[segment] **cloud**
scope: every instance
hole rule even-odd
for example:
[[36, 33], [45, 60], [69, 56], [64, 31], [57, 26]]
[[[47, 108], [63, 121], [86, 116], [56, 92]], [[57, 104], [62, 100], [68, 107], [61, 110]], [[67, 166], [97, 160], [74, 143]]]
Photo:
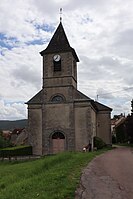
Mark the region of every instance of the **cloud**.
[[4, 100], [0, 100], [0, 120], [8, 119], [9, 120], [24, 119], [27, 117], [26, 110], [26, 106], [20, 102], [21, 103], [17, 102], [18, 103], [14, 102], [15, 103], [5, 102]]
[[133, 97], [133, 77], [132, 73], [133, 67], [133, 57], [132, 53], [133, 49], [133, 42], [132, 35], [133, 31], [132, 27], [133, 21], [133, 14], [132, 9], [133, 5], [133, 1], [128, 0], [121, 3], [121, 0], [110, 0], [109, 2], [105, 0], [72, 0], [51, 0], [47, 1], [37, 0], [5, 0], [0, 2], [0, 83], [0, 97], [1, 101], [0, 106], [1, 110], [0, 115], [1, 118], [8, 119], [22, 118], [26, 117], [26, 112], [24, 102], [28, 101], [33, 96], [42, 88], [42, 58], [39, 54], [39, 52], [45, 49], [57, 26], [60, 18], [59, 9], [61, 7], [63, 8], [62, 19], [64, 28], [71, 46], [75, 49], [79, 57], [80, 61], [78, 65], [78, 89], [95, 100], [99, 94], [99, 101], [106, 104], [114, 109], [113, 115], [124, 111], [127, 115], [130, 111], [130, 102]]

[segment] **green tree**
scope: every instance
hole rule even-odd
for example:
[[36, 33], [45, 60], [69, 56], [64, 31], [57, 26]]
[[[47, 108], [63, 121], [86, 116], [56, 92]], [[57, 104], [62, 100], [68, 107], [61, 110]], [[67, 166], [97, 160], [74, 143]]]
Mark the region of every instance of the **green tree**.
[[132, 144], [133, 142], [133, 115], [129, 115], [127, 118], [126, 123], [126, 130], [128, 138], [128, 139]]
[[0, 136], [0, 148], [5, 148], [11, 146], [12, 146], [9, 140], [7, 140], [3, 137], [2, 136], [1, 134]]
[[128, 138], [126, 130], [126, 126], [125, 123], [120, 124], [118, 127], [117, 127], [115, 131], [116, 131], [116, 137], [117, 143], [122, 143], [126, 142]]

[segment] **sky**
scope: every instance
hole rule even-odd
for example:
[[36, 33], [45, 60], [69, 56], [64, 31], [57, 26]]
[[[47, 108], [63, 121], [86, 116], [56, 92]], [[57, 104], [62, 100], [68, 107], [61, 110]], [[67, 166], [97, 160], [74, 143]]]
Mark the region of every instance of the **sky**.
[[80, 60], [78, 64], [78, 90], [79, 90], [91, 98], [112, 108], [112, 116], [118, 114], [122, 113], [126, 115], [130, 114], [131, 110], [131, 101], [133, 98], [133, 10], [133, 0], [128, 0], [124, 1], [120, 0], [51, 0], [47, 1], [43, 0], [0, 0], [0, 120], [15, 120], [27, 118], [27, 106], [25, 103], [33, 97], [42, 87], [42, 56], [38, 53], [46, 48], [60, 21], [59, 9], [62, 8], [62, 23], [70, 44], [75, 50]]

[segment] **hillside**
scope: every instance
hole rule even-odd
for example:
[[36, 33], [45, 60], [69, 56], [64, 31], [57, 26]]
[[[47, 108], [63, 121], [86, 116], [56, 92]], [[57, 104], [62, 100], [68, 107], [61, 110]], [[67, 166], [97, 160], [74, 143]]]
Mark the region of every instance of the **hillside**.
[[26, 119], [21, 120], [12, 121], [6, 120], [0, 120], [0, 130], [12, 130], [16, 128], [23, 128], [27, 126], [27, 121], [29, 120]]
[[1, 162], [0, 167], [0, 174], [1, 178], [0, 189], [0, 198], [3, 199], [36, 199], [34, 198], [41, 199], [74, 199], [76, 187], [77, 187], [80, 179], [81, 172], [86, 165], [94, 158], [98, 155], [104, 152], [106, 150], [102, 150], [94, 152], [88, 153], [65, 152], [57, 155], [51, 156], [46, 156], [44, 158], [37, 160], [32, 160], [25, 162], [18, 161], [14, 162]]

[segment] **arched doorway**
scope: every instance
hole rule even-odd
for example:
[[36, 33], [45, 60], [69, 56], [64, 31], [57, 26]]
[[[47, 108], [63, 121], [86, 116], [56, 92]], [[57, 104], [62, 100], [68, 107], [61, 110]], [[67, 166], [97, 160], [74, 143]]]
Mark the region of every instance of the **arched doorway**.
[[52, 136], [52, 142], [53, 150], [53, 154], [60, 153], [58, 152], [63, 152], [65, 149], [65, 137], [63, 133], [59, 132], [55, 132]]

